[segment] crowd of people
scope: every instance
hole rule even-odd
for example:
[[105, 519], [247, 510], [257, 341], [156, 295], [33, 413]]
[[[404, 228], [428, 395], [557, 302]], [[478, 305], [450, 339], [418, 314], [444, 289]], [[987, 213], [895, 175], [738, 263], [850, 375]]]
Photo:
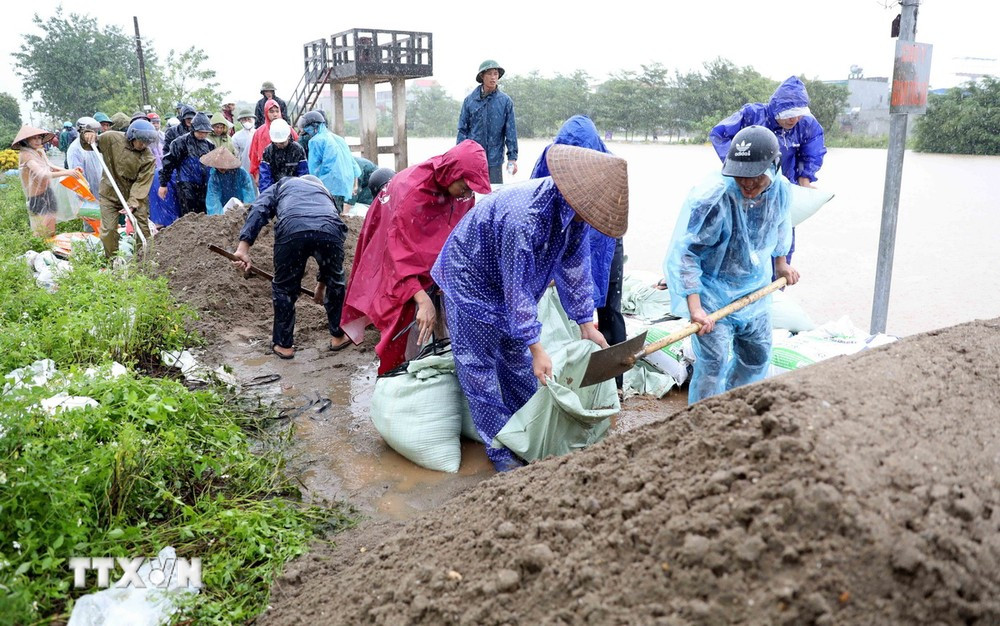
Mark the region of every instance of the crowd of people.
[[[448, 331], [458, 376], [476, 427], [497, 470], [509, 470], [524, 462], [493, 439], [510, 418], [552, 375], [553, 365], [540, 340], [537, 304], [547, 286], [554, 284], [567, 317], [578, 325], [580, 336], [604, 347], [626, 339], [622, 312], [623, 236], [629, 223], [627, 161], [611, 153], [588, 116], [572, 115], [538, 158], [528, 182], [501, 187], [505, 155], [509, 175], [517, 172], [518, 149], [513, 101], [497, 87], [505, 69], [488, 59], [475, 75], [479, 86], [463, 101], [454, 148], [397, 173], [352, 155], [344, 139], [330, 131], [322, 111], [309, 111], [298, 119], [301, 136], [291, 127], [285, 104], [266, 81], [255, 110], [236, 111], [232, 102], [210, 115], [180, 103], [165, 133], [156, 113], [85, 117], [66, 127], [66, 168], [55, 167], [37, 153], [50, 134], [25, 127], [17, 137], [31, 216], [49, 215], [48, 181], [72, 175], [99, 189], [102, 239], [107, 255], [116, 252], [118, 210], [134, 213], [137, 228], [148, 236], [150, 190], [154, 188], [154, 223], [158, 205], [176, 204], [177, 214], [222, 212], [232, 197], [250, 207], [234, 256], [242, 271], [252, 266], [250, 252], [263, 226], [275, 219], [272, 353], [283, 359], [294, 358], [295, 308], [307, 259], [314, 258], [320, 266], [315, 300], [326, 307], [331, 352], [361, 342], [368, 325], [378, 328], [379, 375], [386, 374], [416, 355], [422, 345]], [[691, 403], [765, 377], [772, 338], [768, 299], [718, 321], [709, 314], [781, 277], [791, 286], [800, 279], [790, 262], [794, 241], [789, 210], [789, 185], [812, 185], [824, 158], [823, 129], [810, 114], [805, 86], [794, 76], [780, 85], [769, 103], [750, 103], [717, 125], [710, 136], [723, 164], [721, 171], [689, 194], [674, 231], [663, 267], [674, 313], [702, 325], [694, 341], [697, 362], [688, 393]], [[345, 205], [369, 203], [349, 276], [344, 273]]]

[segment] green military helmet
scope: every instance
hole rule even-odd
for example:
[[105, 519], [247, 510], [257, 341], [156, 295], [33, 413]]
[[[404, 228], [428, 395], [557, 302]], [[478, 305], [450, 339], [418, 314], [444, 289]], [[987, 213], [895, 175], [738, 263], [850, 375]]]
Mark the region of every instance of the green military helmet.
[[489, 59], [482, 62], [479, 68], [479, 70], [476, 76], [476, 81], [479, 83], [483, 83], [482, 74], [489, 69], [497, 69], [499, 73], [499, 78], [503, 77], [505, 70], [494, 60]]
[[265, 91], [271, 91], [275, 93], [276, 89], [272, 81], [263, 81], [260, 92], [262, 96]]
[[99, 123], [104, 122], [112, 122], [111, 118], [102, 112], [96, 112], [94, 117]]

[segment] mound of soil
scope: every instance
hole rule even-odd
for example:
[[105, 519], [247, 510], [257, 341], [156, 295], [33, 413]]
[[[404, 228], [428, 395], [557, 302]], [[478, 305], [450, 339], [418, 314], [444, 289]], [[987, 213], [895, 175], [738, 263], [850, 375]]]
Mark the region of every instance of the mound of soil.
[[[269, 335], [272, 323], [271, 282], [257, 278], [244, 279], [228, 260], [208, 249], [210, 243], [233, 252], [239, 242], [239, 236], [246, 219], [246, 211], [230, 211], [223, 215], [188, 214], [158, 233], [152, 257], [156, 273], [167, 276], [173, 294], [196, 309], [201, 316], [194, 326], [211, 341], [235, 327], [248, 328]], [[311, 303], [307, 296], [300, 295], [296, 318], [296, 340], [306, 340], [319, 334], [328, 335], [326, 316], [323, 307]], [[261, 232], [250, 253], [254, 265], [273, 274], [273, 229], [269, 223]], [[345, 275], [349, 275], [363, 218], [343, 216], [348, 228], [344, 263]], [[309, 260], [303, 282], [304, 288], [315, 289], [316, 261]]]
[[439, 509], [402, 526], [377, 525], [345, 537], [338, 548], [322, 548], [293, 564], [274, 588], [271, 610], [259, 619], [263, 624], [339, 623], [528, 624], [666, 624], [998, 623], [1000, 618], [1000, 320], [981, 321], [909, 338], [886, 347], [836, 359], [698, 403], [662, 421], [611, 438], [584, 452], [544, 461], [486, 481]]

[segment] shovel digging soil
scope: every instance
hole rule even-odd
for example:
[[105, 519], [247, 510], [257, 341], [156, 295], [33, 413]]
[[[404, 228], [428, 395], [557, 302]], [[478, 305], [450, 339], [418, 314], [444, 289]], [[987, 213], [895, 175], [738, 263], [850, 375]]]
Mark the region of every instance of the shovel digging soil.
[[[273, 281], [273, 275], [252, 265], [251, 264], [245, 275], [245, 279], [253, 275], [263, 278], [269, 281]], [[208, 249], [232, 261], [240, 260], [233, 254], [213, 244], [209, 244]], [[315, 291], [300, 286], [300, 292], [307, 295], [311, 298], [315, 298]]]
[[[702, 324], [692, 323], [684, 328], [644, 347], [646, 331], [626, 341], [591, 354], [588, 366], [580, 387], [589, 386], [613, 378], [626, 372], [634, 366], [637, 360], [698, 332]], [[779, 278], [767, 286], [742, 298], [714, 312], [709, 316], [713, 321], [717, 321], [785, 286], [786, 278]]]

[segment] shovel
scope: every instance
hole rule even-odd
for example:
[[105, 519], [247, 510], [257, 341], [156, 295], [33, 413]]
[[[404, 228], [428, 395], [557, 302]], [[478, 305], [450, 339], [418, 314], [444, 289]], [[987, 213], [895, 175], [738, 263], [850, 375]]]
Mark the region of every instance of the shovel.
[[[588, 366], [580, 387], [585, 387], [611, 379], [628, 371], [635, 365], [636, 361], [680, 340], [698, 332], [701, 328], [701, 324], [693, 322], [686, 327], [644, 347], [646, 332], [623, 342], [591, 354]], [[733, 313], [779, 289], [786, 285], [786, 279], [782, 277], [763, 288], [739, 299], [709, 315], [710, 319], [717, 321]]]
[[[273, 281], [273, 275], [252, 265], [247, 269], [247, 279], [252, 274], [269, 281]], [[214, 252], [232, 261], [238, 261], [240, 260], [233, 254], [211, 243], [208, 247], [210, 251]], [[313, 298], [315, 297], [315, 292], [304, 287], [300, 286], [300, 292]]]
[[102, 167], [118, 198], [121, 203], [126, 216], [131, 223], [133, 228], [142, 244], [144, 249], [147, 245], [147, 241], [139, 226], [137, 221], [115, 180], [103, 156], [99, 150], [95, 139], [94, 143], [91, 144], [93, 150], [97, 155]]

